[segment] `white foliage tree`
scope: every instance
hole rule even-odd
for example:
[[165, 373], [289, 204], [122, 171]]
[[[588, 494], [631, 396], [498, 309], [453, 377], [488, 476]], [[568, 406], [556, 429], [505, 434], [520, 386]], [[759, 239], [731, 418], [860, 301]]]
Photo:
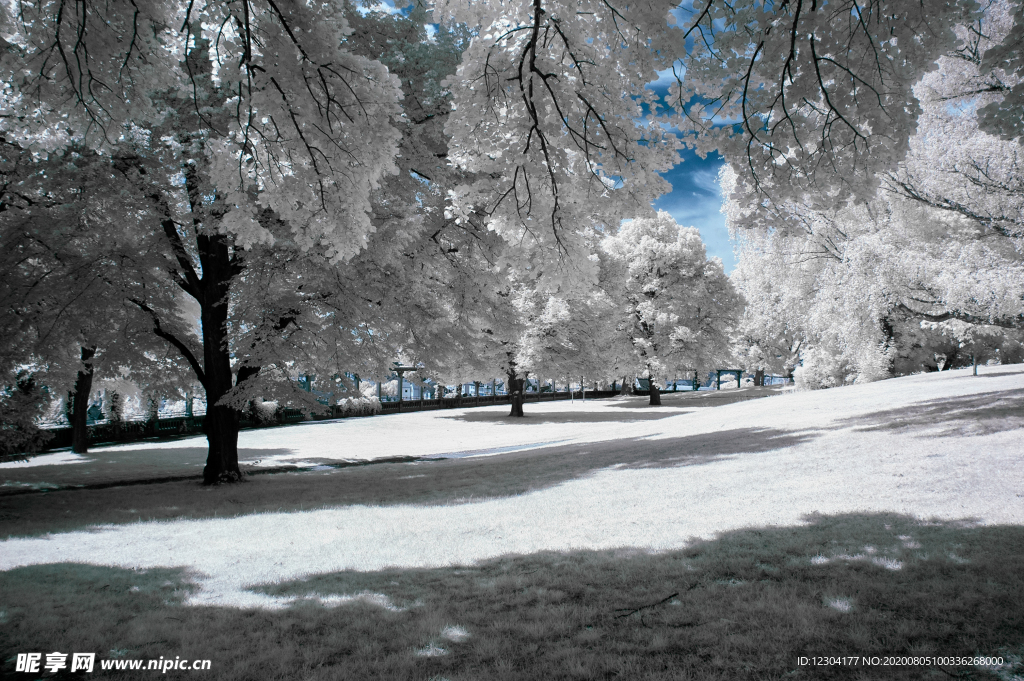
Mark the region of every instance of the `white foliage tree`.
[[634, 366], [650, 383], [650, 400], [652, 405], [661, 404], [656, 380], [671, 371], [707, 369], [728, 358], [731, 331], [741, 310], [742, 301], [724, 272], [720, 258], [708, 258], [697, 228], [681, 228], [667, 212], [662, 211], [652, 218], [638, 218], [623, 224], [615, 235], [606, 239], [603, 245], [608, 254], [619, 262], [621, 274], [619, 296], [622, 303], [615, 320], [618, 329], [629, 341]]
[[1012, 354], [1024, 319], [1024, 274], [1020, 253], [1024, 222], [1020, 174], [1020, 146], [984, 132], [979, 111], [1003, 101], [1014, 73], [985, 67], [985, 54], [1012, 33], [1014, 4], [996, 2], [986, 6], [984, 14], [955, 27], [960, 46], [938, 60], [938, 68], [914, 86], [920, 112], [917, 133], [909, 139], [906, 160], [874, 177], [881, 188], [867, 198], [850, 192], [827, 195], [810, 191], [777, 201], [758, 201], [737, 174], [725, 173], [722, 181], [733, 194], [725, 212], [742, 245], [737, 280], [750, 302], [743, 324], [747, 349], [770, 347], [766, 354], [787, 355], [786, 347], [799, 349], [802, 366], [796, 378], [807, 387], [823, 387], [964, 362], [1001, 346]]
[[536, 0], [510, 3], [455, 0], [436, 3], [433, 16], [442, 21], [463, 22], [478, 29], [455, 75], [449, 79], [454, 108], [445, 129], [452, 138], [450, 160], [474, 178], [453, 190], [448, 214], [459, 223], [484, 224], [507, 240], [506, 258], [532, 277], [544, 277], [552, 291], [568, 280], [593, 278], [592, 246], [601, 229], [613, 228], [621, 219], [650, 209], [650, 201], [669, 187], [658, 174], [676, 163], [678, 140], [644, 112], [653, 109], [655, 94], [644, 86], [671, 63], [667, 44], [669, 2], [632, 5], [599, 1]]
[[898, 0], [819, 2], [738, 3], [704, 0], [680, 11], [687, 19], [678, 39], [693, 47], [680, 52], [683, 68], [676, 69], [677, 81], [670, 92], [681, 130], [694, 134], [702, 149], [718, 148], [739, 176], [743, 186], [764, 198], [783, 200], [808, 193], [815, 199], [815, 206], [828, 207], [838, 194], [870, 198], [878, 184], [876, 173], [904, 157], [920, 111], [911, 91], [923, 73], [932, 69], [935, 59], [954, 48], [958, 41], [954, 27], [970, 19], [978, 6], [972, 1], [932, 0], [910, 3]]
[[[5, 138], [39, 154], [58, 154], [73, 143], [110, 155], [129, 192], [149, 198], [153, 232], [164, 237], [162, 253], [150, 253], [158, 262], [139, 263], [127, 297], [149, 317], [155, 333], [186, 358], [207, 393], [210, 454], [204, 476], [207, 482], [237, 478], [237, 407], [225, 400], [231, 391], [262, 371], [262, 364], [232, 365], [229, 320], [234, 288], [256, 260], [244, 250], [276, 244], [284, 250], [313, 251], [330, 264], [350, 260], [365, 247], [373, 228], [369, 217], [371, 193], [394, 167], [400, 133], [389, 121], [399, 113], [400, 85], [381, 63], [350, 52], [344, 44], [350, 29], [341, 6], [292, 3], [156, 3], [114, 2], [100, 6], [78, 0], [4, 5], [0, 28], [5, 43], [0, 128]], [[199, 303], [202, 341], [197, 349], [173, 318], [173, 297], [185, 295]], [[289, 328], [288, 311], [268, 325]]]

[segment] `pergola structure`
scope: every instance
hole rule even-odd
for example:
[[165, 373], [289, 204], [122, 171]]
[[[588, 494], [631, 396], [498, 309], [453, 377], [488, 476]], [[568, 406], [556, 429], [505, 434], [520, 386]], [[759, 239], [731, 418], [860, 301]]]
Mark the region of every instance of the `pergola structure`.
[[393, 368], [393, 370], [398, 376], [397, 394], [399, 403], [402, 403], [404, 373], [416, 371], [420, 368], [413, 366], [398, 366]]
[[716, 389], [721, 390], [721, 378], [723, 373], [729, 374], [730, 373], [735, 373], [737, 380], [737, 387], [742, 387], [742, 377], [743, 369], [716, 369], [717, 379], [717, 384]]

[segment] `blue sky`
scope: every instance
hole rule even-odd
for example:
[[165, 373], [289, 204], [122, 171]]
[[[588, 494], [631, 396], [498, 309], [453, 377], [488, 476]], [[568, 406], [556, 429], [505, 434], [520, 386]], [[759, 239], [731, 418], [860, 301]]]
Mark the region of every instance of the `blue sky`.
[[[723, 216], [720, 211], [722, 203], [716, 176], [724, 161], [718, 154], [711, 154], [703, 160], [688, 148], [681, 152], [682, 162], [662, 176], [674, 187], [671, 192], [659, 198], [654, 204], [655, 208], [669, 212], [680, 225], [697, 227], [706, 246], [708, 256], [716, 256], [722, 259], [726, 273], [731, 273], [737, 263]], [[663, 96], [667, 95], [669, 86], [675, 79], [670, 69], [659, 73], [659, 79], [651, 83], [647, 87]], [[371, 9], [395, 13], [394, 0], [381, 0]], [[680, 24], [684, 22], [686, 11], [681, 8], [674, 11]], [[675, 65], [681, 76], [686, 71], [680, 62]], [[359, 11], [370, 11], [361, 6]], [[411, 11], [411, 6], [404, 11]]]
[[[698, 227], [707, 249], [708, 256], [716, 256], [722, 259], [726, 272], [731, 273], [737, 262], [721, 210], [722, 202], [717, 179], [718, 173], [724, 161], [716, 152], [702, 159], [692, 149], [684, 149], [681, 153], [682, 162], [662, 175], [673, 187], [671, 192], [659, 198], [654, 204], [655, 208], [669, 212], [680, 225]], [[659, 78], [646, 87], [663, 97], [667, 96], [670, 84], [676, 80], [670, 69], [659, 72]], [[686, 70], [681, 63], [676, 63], [676, 70], [681, 77]]]
[[655, 208], [669, 212], [681, 226], [697, 226], [706, 245], [708, 255], [721, 257], [727, 273], [731, 273], [737, 263], [721, 211], [722, 201], [717, 180], [718, 173], [724, 161], [716, 154], [710, 154], [703, 160], [688, 148], [682, 152], [683, 161], [673, 169], [661, 175], [674, 187], [671, 192], [660, 197], [654, 204]]

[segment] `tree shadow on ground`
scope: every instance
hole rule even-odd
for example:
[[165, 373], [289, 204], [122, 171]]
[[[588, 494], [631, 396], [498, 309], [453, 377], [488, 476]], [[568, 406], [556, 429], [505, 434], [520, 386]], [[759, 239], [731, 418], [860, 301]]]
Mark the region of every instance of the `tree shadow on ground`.
[[1018, 371], [983, 371], [976, 376], [968, 374], [956, 378], [967, 380], [976, 380], [980, 378], [990, 378], [1010, 376], [1016, 376], [1024, 379], [1024, 372]]
[[[205, 442], [201, 447], [128, 447], [106, 448], [90, 451], [81, 463], [10, 468], [0, 468], [0, 483], [3, 487], [0, 497], [7, 493], [16, 493], [27, 488], [120, 485], [134, 485], [174, 479], [201, 479], [208, 452]], [[239, 459], [257, 458], [293, 454], [289, 449], [260, 450], [239, 448]]]
[[[553, 403], [527, 401], [524, 405], [525, 418], [512, 418], [503, 410], [470, 410], [442, 417], [461, 422], [505, 424], [516, 426], [538, 424], [637, 422], [658, 420], [690, 412], [697, 408], [716, 407], [765, 397], [779, 393], [779, 388], [766, 388], [714, 391], [662, 393], [663, 405], [651, 407], [648, 396], [633, 396], [592, 400], [591, 404], [599, 406], [597, 411], [540, 411], [530, 408]], [[573, 408], [572, 403], [558, 402], [559, 406]], [[627, 414], [616, 410], [628, 410]]]
[[[697, 391], [663, 392], [661, 395], [663, 403], [662, 407], [676, 407], [690, 409], [721, 406], [780, 394], [783, 389], [782, 385], [775, 387], [751, 387], [740, 389], [724, 389], [720, 391]], [[648, 397], [638, 396], [625, 399], [620, 399], [608, 402], [608, 407], [627, 409], [658, 409], [658, 407], [650, 407]]]
[[[810, 518], [806, 526], [739, 530], [680, 550], [652, 554], [637, 549], [555, 552], [503, 557], [464, 566], [320, 574], [304, 579], [255, 587], [254, 591], [297, 600], [280, 610], [251, 610], [182, 604], [196, 584], [186, 572], [174, 568], [137, 571], [77, 564], [29, 566], [9, 571], [0, 576], [0, 603], [4, 604], [0, 643], [6, 652], [0, 675], [14, 675], [15, 652], [97, 652], [98, 662], [113, 657], [210, 659], [217, 679], [356, 679], [419, 680], [643, 679], [1009, 679], [1024, 672], [1024, 527], [922, 521], [899, 515], [851, 514]], [[1003, 668], [996, 670], [956, 664], [880, 665], [885, 657], [1002, 656]], [[820, 656], [858, 658], [843, 666], [801, 666], [800, 659]]]
[[249, 477], [245, 483], [211, 490], [190, 482], [147, 485], [142, 495], [139, 487], [121, 486], [108, 489], [70, 490], [0, 497], [0, 535], [22, 536], [80, 528], [103, 523], [121, 523], [182, 517], [202, 518], [353, 505], [439, 504], [514, 496], [586, 477], [607, 467], [644, 468], [706, 464], [726, 457], [758, 454], [808, 441], [816, 435], [810, 431], [793, 433], [774, 429], [742, 428], [693, 436], [655, 439], [637, 438], [539, 448], [492, 456], [430, 459], [412, 463], [380, 463], [298, 473]]
[[922, 402], [897, 409], [874, 412], [840, 421], [838, 425], [842, 427], [852, 427], [865, 431], [880, 431], [937, 436], [978, 436], [1024, 428], [1024, 389], [1017, 389], [960, 396]]
[[655, 421], [687, 413], [691, 410], [671, 406], [665, 407], [651, 407], [650, 411], [641, 412], [633, 410], [627, 413], [617, 412], [602, 409], [601, 411], [560, 411], [554, 412], [530, 411], [530, 402], [523, 405], [526, 412], [524, 417], [511, 417], [504, 411], [468, 411], [439, 418], [468, 423], [488, 423], [508, 426], [517, 428], [525, 426], [545, 424], [564, 424], [577, 423], [582, 424], [605, 423], [630, 423]]

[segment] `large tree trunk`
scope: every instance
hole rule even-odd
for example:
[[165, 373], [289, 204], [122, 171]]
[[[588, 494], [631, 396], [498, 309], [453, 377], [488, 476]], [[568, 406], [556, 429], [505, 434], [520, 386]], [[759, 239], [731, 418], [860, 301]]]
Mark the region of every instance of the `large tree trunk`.
[[524, 417], [523, 405], [524, 395], [524, 378], [518, 378], [515, 371], [507, 371], [508, 382], [511, 400], [511, 406], [510, 417]]
[[95, 347], [88, 348], [81, 347], [81, 359], [84, 365], [78, 372], [73, 391], [69, 396], [71, 403], [71, 409], [69, 410], [70, 424], [72, 428], [72, 451], [81, 454], [88, 453], [88, 428], [87, 424], [89, 401], [93, 379], [93, 366], [92, 362], [95, 352]]
[[765, 386], [765, 373], [764, 369], [760, 368], [755, 371], [754, 382], [754, 386]]
[[197, 239], [202, 267], [201, 314], [204, 356], [204, 370], [206, 381], [207, 412], [205, 426], [209, 447], [207, 462], [203, 474], [205, 484], [240, 481], [242, 477], [238, 462], [237, 444], [239, 428], [239, 415], [235, 409], [219, 403], [232, 387], [232, 374], [227, 333], [228, 297], [230, 282], [237, 270], [237, 265], [231, 263], [226, 235], [200, 235]]
[[648, 379], [650, 400], [649, 402], [649, 406], [660, 406], [662, 405], [660, 392], [653, 377]]
[[629, 390], [627, 384], [627, 377], [624, 375], [620, 389], [620, 395], [629, 395]]

